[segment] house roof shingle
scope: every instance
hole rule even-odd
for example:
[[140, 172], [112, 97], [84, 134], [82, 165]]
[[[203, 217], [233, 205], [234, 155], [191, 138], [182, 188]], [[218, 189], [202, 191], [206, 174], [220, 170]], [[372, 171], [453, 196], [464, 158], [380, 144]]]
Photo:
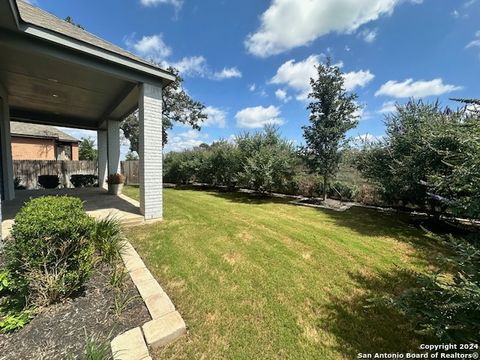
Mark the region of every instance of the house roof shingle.
[[121, 48], [94, 35], [83, 29], [57, 17], [49, 13], [22, 0], [17, 0], [17, 4], [21, 19], [25, 22], [66, 36], [89, 44], [125, 57], [160, 70], [164, 71], [163, 69]]
[[11, 121], [10, 124], [10, 132], [12, 136], [20, 136], [40, 138], [53, 138], [57, 139], [61, 141], [70, 142], [79, 142], [79, 140], [72, 136], [63, 132], [55, 127], [46, 125], [26, 123]]

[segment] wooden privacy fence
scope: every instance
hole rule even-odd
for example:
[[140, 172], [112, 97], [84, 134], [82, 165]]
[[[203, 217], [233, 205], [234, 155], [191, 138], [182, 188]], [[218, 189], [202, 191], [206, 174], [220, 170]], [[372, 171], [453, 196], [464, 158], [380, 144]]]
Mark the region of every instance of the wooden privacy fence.
[[139, 184], [139, 162], [138, 160], [134, 160], [132, 161], [122, 161], [121, 164], [121, 171], [122, 173], [125, 177], [125, 183], [128, 184]]
[[57, 175], [59, 178], [61, 187], [73, 187], [70, 181], [70, 176], [75, 174], [98, 175], [98, 167], [96, 161], [74, 161], [52, 160], [14, 160], [13, 163], [14, 173], [14, 177], [18, 179], [20, 185], [28, 189], [36, 189], [40, 187], [38, 183], [38, 176], [43, 175]]

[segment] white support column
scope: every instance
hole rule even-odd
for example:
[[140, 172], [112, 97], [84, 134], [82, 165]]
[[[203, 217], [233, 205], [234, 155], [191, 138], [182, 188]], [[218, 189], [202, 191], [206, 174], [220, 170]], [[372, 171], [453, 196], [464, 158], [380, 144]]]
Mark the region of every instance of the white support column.
[[163, 216], [163, 181], [162, 164], [163, 160], [162, 141], [162, 88], [148, 84], [143, 84], [140, 86], [139, 109], [139, 158], [140, 164], [139, 168], [140, 182], [140, 210], [146, 220], [153, 219], [161, 219]]
[[8, 102], [8, 96], [0, 85], [0, 99], [1, 103], [0, 110], [0, 136], [2, 163], [2, 181], [4, 189], [4, 196], [5, 200], [11, 200], [15, 198], [13, 166], [11, 147], [10, 122], [10, 116]]
[[107, 134], [108, 154], [108, 175], [120, 172], [120, 122], [113, 120], [108, 120]]
[[108, 154], [107, 147], [108, 149], [107, 130], [98, 130], [97, 133], [98, 157], [98, 183], [100, 188], [106, 188], [106, 180], [108, 164], [108, 157], [107, 152]]

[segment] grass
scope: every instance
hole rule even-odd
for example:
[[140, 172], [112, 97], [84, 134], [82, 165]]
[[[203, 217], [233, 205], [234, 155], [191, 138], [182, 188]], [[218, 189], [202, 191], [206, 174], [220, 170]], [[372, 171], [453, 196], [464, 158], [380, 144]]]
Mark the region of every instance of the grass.
[[[220, 358], [243, 359], [262, 358], [305, 359], [331, 359], [356, 358], [359, 352], [390, 352], [415, 350], [424, 339], [414, 333], [408, 320], [384, 306], [371, 300], [375, 297], [395, 294], [412, 284], [411, 270], [423, 271], [432, 266], [436, 250], [427, 236], [394, 216], [356, 207], [343, 213], [289, 205], [284, 200], [256, 198], [241, 194], [188, 190], [166, 189], [164, 193], [165, 218], [164, 222], [131, 229], [127, 235], [161, 284], [170, 296], [187, 323], [190, 334], [155, 354], [159, 358], [191, 359], [195, 358], [216, 359]], [[138, 188], [125, 187], [124, 194], [138, 199]]]

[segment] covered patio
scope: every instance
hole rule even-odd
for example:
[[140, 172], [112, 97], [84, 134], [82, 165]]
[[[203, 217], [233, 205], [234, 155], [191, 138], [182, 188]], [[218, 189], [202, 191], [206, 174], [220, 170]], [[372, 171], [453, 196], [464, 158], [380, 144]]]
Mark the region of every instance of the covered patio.
[[26, 201], [30, 199], [49, 195], [72, 196], [80, 198], [84, 203], [85, 209], [90, 216], [99, 219], [110, 216], [116, 218], [124, 225], [128, 226], [140, 224], [144, 222], [144, 216], [140, 213], [139, 202], [124, 195], [114, 196], [109, 195], [105, 189], [99, 188], [72, 188], [74, 189], [64, 188], [66, 189], [27, 190], [17, 191], [14, 199], [2, 202], [2, 233], [4, 237], [8, 236], [16, 214]]
[[[15, 192], [11, 151], [10, 120], [92, 130], [97, 130], [99, 190], [66, 190], [46, 191], [42, 194], [67, 192], [71, 195], [83, 197], [89, 211], [116, 209], [140, 216], [146, 220], [162, 219], [162, 89], [176, 79], [173, 75], [82, 29], [20, 0], [0, 1], [0, 185], [3, 217], [9, 221], [27, 197], [40, 195], [41, 191], [34, 194]], [[140, 200], [137, 210], [132, 209], [133, 204], [104, 193], [107, 175], [120, 172], [120, 121], [137, 109], [139, 118]]]

